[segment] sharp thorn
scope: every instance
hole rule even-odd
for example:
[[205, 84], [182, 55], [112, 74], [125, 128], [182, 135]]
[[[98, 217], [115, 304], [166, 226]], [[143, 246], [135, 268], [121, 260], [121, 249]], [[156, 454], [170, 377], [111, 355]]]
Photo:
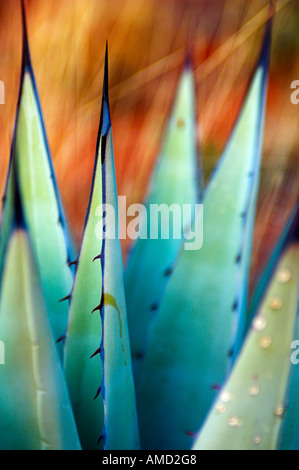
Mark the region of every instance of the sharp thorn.
[[100, 311], [102, 308], [104, 304], [104, 296], [102, 293], [102, 296], [100, 304], [96, 307], [95, 307], [91, 313], [93, 314], [94, 312], [98, 310]]
[[167, 269], [166, 269], [164, 273], [164, 276], [168, 277], [169, 276], [173, 273], [173, 268], [171, 267]]
[[196, 435], [196, 433], [191, 431], [187, 431], [185, 434], [190, 437], [195, 437]]
[[144, 355], [144, 353], [140, 352], [139, 353], [135, 353], [135, 355], [134, 355], [136, 360], [140, 360], [143, 359]]
[[100, 394], [101, 392], [101, 386], [100, 386], [97, 391], [96, 396], [95, 394], [94, 400], [96, 400]]
[[77, 260], [73, 261], [68, 264], [68, 267], [72, 267], [70, 266], [77, 264]]
[[104, 73], [103, 90], [103, 95], [108, 101], [108, 41], [106, 41], [105, 56], [104, 69]]
[[236, 264], [240, 263], [241, 259], [242, 259], [242, 255], [240, 253], [236, 258], [235, 262]]
[[67, 300], [70, 300], [71, 296], [72, 295], [69, 295], [65, 297], [60, 300], [59, 299], [59, 303]]
[[156, 303], [153, 303], [150, 308], [152, 312], [153, 311], [157, 311], [159, 307], [160, 306]]
[[90, 359], [94, 358], [95, 356], [101, 353], [101, 347], [97, 349], [94, 354], [90, 356]]
[[215, 384], [213, 385], [212, 385], [211, 389], [214, 391], [219, 391], [221, 388], [219, 384]]
[[99, 310], [101, 310], [102, 306], [102, 304], [99, 305], [93, 309], [91, 313], [93, 314], [95, 312]]
[[56, 344], [58, 344], [63, 341], [65, 341], [66, 337], [66, 335], [64, 335], [60, 337], [56, 342]]
[[31, 61], [29, 48], [28, 39], [27, 29], [26, 20], [26, 16], [25, 9], [24, 0], [21, 1], [22, 19], [23, 40], [23, 70], [31, 70]]

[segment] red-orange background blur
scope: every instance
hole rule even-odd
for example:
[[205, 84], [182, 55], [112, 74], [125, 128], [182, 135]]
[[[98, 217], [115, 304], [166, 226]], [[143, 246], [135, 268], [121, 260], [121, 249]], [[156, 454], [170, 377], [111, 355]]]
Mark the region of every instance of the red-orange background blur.
[[[117, 177], [119, 194], [128, 196], [128, 203], [142, 200], [153, 164], [158, 153], [162, 135], [184, 59], [186, 44], [194, 39], [194, 62], [197, 94], [198, 138], [206, 181], [227, 140], [259, 52], [267, 10], [268, 0], [25, 0], [31, 54], [51, 151], [62, 200], [76, 240], [80, 241], [91, 181], [94, 155], [99, 120], [105, 41], [109, 41], [110, 94]], [[299, 2], [295, 0], [278, 0], [274, 23], [272, 57], [261, 185], [255, 234], [251, 281], [255, 279], [278, 236], [298, 196], [299, 158], [299, 107], [290, 103], [291, 82], [299, 78]], [[4, 189], [18, 93], [21, 59], [21, 17], [19, 0], [0, 0], [0, 78], [6, 86], [5, 105], [0, 106], [0, 192]]]

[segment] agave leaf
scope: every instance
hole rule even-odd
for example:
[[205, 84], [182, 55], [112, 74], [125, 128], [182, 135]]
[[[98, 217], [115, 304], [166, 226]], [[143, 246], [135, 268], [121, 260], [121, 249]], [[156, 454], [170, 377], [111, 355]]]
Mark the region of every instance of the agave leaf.
[[11, 160], [10, 162], [9, 171], [9, 177], [7, 178], [5, 192], [3, 202], [1, 217], [0, 242], [0, 274], [2, 273], [4, 264], [4, 257], [7, 246], [8, 241], [12, 230], [14, 226], [15, 210], [15, 189], [13, 172], [10, 170], [13, 165]]
[[[182, 210], [185, 203], [192, 207], [188, 219], [183, 221], [189, 226], [193, 215], [194, 206], [198, 199], [199, 188], [197, 164], [194, 81], [189, 61], [185, 66], [180, 80], [174, 105], [167, 129], [162, 149], [150, 186], [146, 206], [147, 218], [141, 222], [140, 234], [146, 232], [149, 238], [150, 230], [154, 222], [150, 214], [150, 208], [156, 205], [166, 204], [168, 208], [174, 204]], [[170, 239], [161, 239], [161, 227], [158, 226], [158, 239], [148, 238], [144, 239], [139, 238], [134, 247], [129, 258], [125, 276], [129, 329], [134, 369], [136, 369], [145, 351], [148, 337], [155, 314], [170, 276], [183, 239], [183, 232], [180, 239], [174, 239], [170, 231]]]
[[[274, 272], [257, 314], [253, 321], [241, 354], [223, 391], [220, 396], [219, 400], [213, 408], [206, 422], [195, 443], [194, 448], [198, 450], [204, 449], [247, 450], [257, 449], [272, 450], [276, 449], [284, 415], [286, 394], [291, 364], [290, 357], [290, 346], [294, 337], [295, 323], [298, 309], [299, 291], [299, 244], [297, 240], [292, 239], [285, 247]], [[297, 397], [293, 395], [291, 400], [292, 406], [288, 413], [290, 420], [289, 425], [294, 420], [292, 413], [297, 406]], [[287, 440], [293, 437], [291, 432], [294, 428], [289, 429], [286, 422], [284, 427], [288, 432]], [[299, 412], [295, 412], [297, 418]]]
[[198, 251], [182, 251], [173, 274], [169, 282], [156, 319], [149, 345], [136, 381], [137, 400], [142, 446], [146, 448], [185, 449], [191, 446], [190, 433], [198, 431], [215, 396], [215, 390], [224, 382], [232, 353], [231, 348], [235, 341], [238, 348], [243, 332], [246, 307], [246, 292], [253, 224], [260, 169], [264, 114], [271, 30], [271, 23], [269, 19], [261, 57], [254, 75], [244, 104], [231, 137], [212, 180], [205, 191], [203, 203], [203, 247]]
[[5, 365], [0, 366], [0, 397], [1, 401], [0, 420], [0, 449], [10, 450], [80, 450], [80, 444], [62, 370], [55, 346], [42, 293], [38, 274], [31, 250], [27, 232], [22, 226], [13, 230], [7, 247], [1, 285], [0, 312], [0, 340], [5, 344]]
[[[14, 181], [17, 180], [20, 192], [25, 219], [32, 247], [37, 263], [53, 333], [56, 340], [63, 336], [67, 326], [68, 302], [58, 302], [71, 292], [73, 278], [72, 267], [68, 267], [69, 262], [73, 260], [72, 252], [51, 160], [32, 67], [31, 63], [23, 8], [23, 60], [20, 92], [10, 162], [3, 208], [0, 252], [3, 257], [12, 227], [14, 204]], [[62, 355], [63, 343], [57, 346]]]
[[[278, 445], [281, 450], [297, 450], [299, 447], [299, 421], [298, 398], [299, 376], [298, 364], [296, 362], [291, 364], [291, 370], [288, 391], [287, 389], [286, 404], [286, 409], [285, 418], [282, 427]], [[294, 240], [296, 240], [298, 247], [299, 239], [299, 202], [297, 202], [296, 208], [290, 219], [289, 225], [291, 230], [294, 226]], [[294, 340], [298, 341], [299, 335], [299, 326], [298, 315], [295, 330]], [[288, 282], [288, 272], [285, 272], [284, 282]], [[295, 355], [295, 360], [298, 360], [298, 354], [291, 350]], [[297, 270], [299, 270], [299, 266], [297, 266]], [[297, 287], [299, 292], [299, 284]]]
[[109, 450], [138, 449], [139, 443], [134, 390], [126, 314], [123, 280], [122, 259], [119, 238], [111, 239], [104, 236], [104, 219], [102, 202], [113, 207], [118, 221], [118, 211], [111, 126], [108, 97], [108, 62], [106, 50], [105, 70], [100, 128], [97, 146], [92, 187], [86, 221], [73, 289], [71, 297], [70, 318], [66, 341], [66, 354], [65, 371], [79, 432], [84, 448], [96, 448], [98, 439], [102, 432], [104, 448]]
[[286, 245], [296, 223], [298, 216], [298, 202], [286, 225], [285, 230], [284, 230], [264, 271], [261, 276], [257, 279], [254, 291], [250, 305], [248, 310], [246, 331], [250, 325], [264, 294], [265, 290], [268, 285], [272, 275], [275, 267], [281, 255], [282, 249]]

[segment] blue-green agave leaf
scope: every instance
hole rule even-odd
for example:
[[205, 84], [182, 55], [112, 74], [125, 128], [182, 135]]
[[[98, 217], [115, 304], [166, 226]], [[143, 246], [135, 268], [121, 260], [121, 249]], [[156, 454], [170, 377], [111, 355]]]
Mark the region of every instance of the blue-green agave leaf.
[[288, 241], [290, 234], [293, 230], [294, 224], [296, 223], [297, 211], [298, 213], [297, 206], [290, 217], [288, 221], [285, 229], [277, 243], [273, 253], [262, 275], [258, 277], [248, 311], [247, 320], [246, 331], [250, 325], [264, 294], [265, 290], [268, 285], [272, 275], [275, 267], [281, 254], [283, 248]]
[[[299, 377], [298, 360], [298, 353], [299, 327], [298, 314], [296, 324], [294, 338], [296, 349], [291, 344], [291, 352], [292, 356], [291, 365], [291, 371], [288, 390], [287, 389], [286, 404], [286, 411], [281, 433], [278, 447], [282, 450], [297, 450], [299, 447], [299, 421], [298, 398]], [[299, 201], [290, 222], [291, 227], [295, 227], [293, 239], [297, 242], [297, 248], [299, 245]], [[292, 275], [291, 271], [285, 271], [281, 277], [281, 282], [289, 283]], [[297, 270], [299, 270], [299, 266], [297, 266]], [[299, 291], [299, 284], [297, 288]]]
[[[171, 274], [183, 240], [183, 230], [190, 226], [194, 212], [194, 204], [198, 202], [200, 189], [197, 165], [195, 108], [195, 98], [193, 74], [189, 60], [185, 66], [180, 80], [174, 105], [167, 128], [163, 146], [150, 184], [146, 207], [146, 217], [141, 221], [140, 234], [146, 234], [146, 238], [139, 238], [130, 255], [125, 275], [125, 281], [130, 337], [134, 370], [138, 367], [146, 349], [149, 333], [164, 291]], [[188, 204], [190, 211], [184, 219], [185, 227], [181, 224], [178, 230], [181, 234], [179, 239], [175, 239], [171, 230], [169, 239], [162, 239], [161, 226], [167, 225], [169, 221], [161, 219], [161, 224], [157, 229], [158, 238], [150, 238], [150, 231], [154, 223], [150, 210], [153, 205], [165, 205], [169, 208], [176, 206], [183, 212], [183, 206]]]
[[31, 248], [27, 231], [20, 216], [20, 205], [18, 201], [16, 209], [15, 224], [8, 241], [4, 259], [4, 265], [1, 277], [0, 310], [0, 340], [5, 348], [5, 364], [0, 366], [0, 448], [6, 450], [80, 450], [80, 443], [62, 369], [49, 322], [38, 273]]
[[[10, 161], [3, 206], [0, 249], [0, 269], [3, 269], [3, 257], [13, 225], [14, 202], [14, 181], [17, 180], [25, 218], [31, 244], [37, 263], [53, 333], [56, 340], [63, 336], [67, 327], [68, 309], [68, 302], [58, 302], [71, 292], [73, 280], [73, 267], [68, 266], [73, 257], [64, 216], [53, 169], [42, 116], [31, 62], [26, 30], [24, 11], [23, 8], [23, 59], [20, 91]], [[63, 342], [57, 346], [62, 355]]]
[[[251, 450], [255, 449], [272, 450], [277, 448], [283, 434], [283, 447], [288, 448], [294, 439], [293, 431], [298, 428], [297, 393], [298, 388], [293, 388], [286, 417], [285, 413], [291, 363], [291, 344], [294, 337], [299, 295], [299, 246], [298, 237], [290, 236], [290, 232], [286, 230], [288, 240], [283, 236], [279, 244], [282, 250], [278, 258], [276, 250], [270, 263], [272, 274], [269, 285], [263, 295], [261, 303], [251, 324], [250, 330], [238, 360], [219, 398], [210, 413], [207, 420], [194, 445], [194, 449], [201, 450]], [[294, 370], [294, 384], [298, 385], [298, 373]], [[297, 232], [298, 230], [298, 207], [297, 209]], [[270, 271], [268, 266], [266, 273]]]
[[66, 338], [66, 350], [65, 371], [80, 437], [84, 448], [96, 448], [100, 435], [105, 449], [112, 450], [137, 449], [139, 445], [135, 398], [124, 294], [121, 248], [117, 232], [114, 239], [106, 236], [104, 230], [110, 231], [112, 227], [106, 227], [104, 212], [108, 211], [108, 205], [114, 209], [116, 222], [118, 218], [118, 207], [115, 176], [112, 135], [108, 97], [108, 66], [106, 53], [101, 119], [96, 154], [92, 186], [82, 243], [78, 259], [74, 287], [71, 295], [70, 320]]
[[142, 446], [146, 448], [185, 449], [191, 446], [190, 433], [198, 431], [215, 397], [216, 391], [225, 380], [231, 356], [236, 355], [241, 343], [245, 320], [247, 283], [253, 226], [260, 170], [271, 31], [271, 21], [269, 19], [261, 56], [234, 130], [218, 166], [203, 195], [203, 247], [197, 251], [182, 250], [173, 274], [169, 282], [156, 319], [148, 348], [136, 381], [137, 401]]

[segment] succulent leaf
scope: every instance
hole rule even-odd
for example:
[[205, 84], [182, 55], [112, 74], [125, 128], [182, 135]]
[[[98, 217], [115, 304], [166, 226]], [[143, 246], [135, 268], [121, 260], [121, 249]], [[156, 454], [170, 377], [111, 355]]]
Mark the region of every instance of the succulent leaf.
[[216, 391], [225, 380], [231, 356], [236, 354], [240, 346], [244, 328], [246, 307], [246, 295], [249, 260], [260, 169], [267, 77], [271, 30], [271, 20], [267, 27], [261, 56], [234, 130], [218, 166], [203, 196], [203, 247], [197, 251], [182, 250], [174, 272], [169, 282], [156, 319], [148, 347], [136, 381], [137, 400], [142, 446], [146, 448], [185, 449], [191, 446], [190, 433], [195, 432], [199, 429], [214, 399]]
[[[298, 399], [299, 376], [298, 363], [298, 352], [299, 327], [298, 314], [295, 329], [294, 341], [296, 341], [296, 350], [291, 346], [290, 353], [295, 356], [291, 362], [291, 370], [289, 384], [286, 399], [286, 411], [278, 443], [278, 448], [282, 450], [297, 450], [299, 447], [299, 415], [297, 398]], [[290, 228], [288, 234], [292, 229], [294, 232], [294, 237], [298, 246], [299, 234], [299, 202], [298, 202], [288, 224]], [[287, 284], [289, 280], [290, 273], [286, 271], [281, 280]], [[297, 288], [299, 291], [299, 284]]]
[[30, 245], [27, 231], [22, 227], [17, 227], [11, 234], [5, 255], [5, 265], [2, 273], [0, 307], [0, 339], [5, 346], [5, 364], [0, 367], [0, 397], [1, 401], [0, 418], [0, 448], [6, 450], [80, 450], [80, 444], [61, 366], [56, 349], [42, 293], [38, 274]]
[[74, 286], [71, 296], [70, 319], [66, 341], [66, 354], [65, 371], [79, 432], [84, 448], [96, 448], [98, 440], [101, 434], [105, 450], [137, 449], [139, 445], [135, 398], [124, 294], [122, 260], [120, 243], [117, 236], [113, 239], [106, 236], [105, 227], [110, 234], [111, 226], [106, 227], [104, 212], [108, 211], [108, 206], [114, 210], [116, 226], [118, 219], [118, 205], [116, 187], [112, 137], [108, 96], [108, 60], [106, 53], [101, 119], [96, 154], [92, 187], [83, 238], [78, 260]]
[[[156, 311], [161, 301], [165, 288], [170, 277], [183, 240], [183, 230], [190, 225], [194, 216], [194, 205], [198, 201], [200, 193], [197, 163], [194, 82], [193, 74], [190, 64], [186, 63], [180, 80], [174, 105], [164, 138], [164, 142], [149, 188], [146, 206], [147, 217], [141, 224], [140, 233], [148, 233], [145, 239], [139, 238], [130, 255], [125, 275], [125, 280], [128, 314], [128, 319], [134, 370], [140, 365], [140, 360], [145, 352], [149, 335]], [[150, 231], [154, 223], [151, 213], [151, 206], [166, 204], [169, 209], [174, 203], [182, 212], [184, 204], [192, 207], [185, 221], [186, 227], [179, 227], [181, 238], [175, 239], [171, 230], [169, 239], [162, 239], [161, 226], [157, 227], [158, 238], [150, 238]], [[167, 224], [162, 215], [161, 225]]]
[[274, 269], [278, 261], [281, 254], [283, 248], [288, 242], [291, 234], [294, 232], [298, 217], [298, 202], [290, 216], [285, 228], [281, 235], [281, 236], [277, 243], [269, 261], [265, 269], [259, 278], [257, 279], [250, 305], [248, 309], [246, 330], [248, 330], [257, 310], [257, 309], [261, 302], [263, 296], [271, 278]]
[[[3, 269], [4, 253], [13, 227], [15, 200], [14, 202], [15, 180], [18, 184], [22, 206], [31, 244], [37, 263], [53, 333], [56, 340], [64, 334], [67, 326], [68, 310], [68, 302], [58, 302], [69, 293], [72, 287], [73, 277], [73, 268], [68, 266], [69, 262], [73, 259], [71, 246], [53, 169], [43, 121], [30, 56], [26, 30], [24, 10], [23, 8], [23, 62], [18, 106], [3, 208], [1, 234], [0, 252], [1, 256], [0, 269]], [[62, 356], [63, 342], [56, 346]]]
[[[219, 449], [232, 450], [251, 450], [255, 449], [274, 450], [279, 444], [282, 431], [282, 423], [285, 431], [282, 447], [288, 447], [294, 436], [293, 432], [297, 425], [296, 420], [299, 414], [293, 411], [297, 406], [297, 399], [294, 393], [290, 397], [289, 409], [287, 415], [289, 419], [285, 418], [285, 412], [291, 362], [290, 358], [291, 352], [290, 347], [294, 336], [296, 319], [298, 310], [299, 290], [299, 246], [298, 239], [291, 237], [287, 243], [282, 244], [282, 251], [278, 259], [275, 251], [271, 261], [272, 273], [269, 286], [262, 297], [262, 301], [252, 322], [251, 327], [239, 358], [217, 402], [210, 413], [207, 420], [194, 445], [194, 449], [201, 450]], [[298, 384], [298, 377], [295, 370], [293, 384]], [[286, 238], [283, 234], [282, 240]]]

